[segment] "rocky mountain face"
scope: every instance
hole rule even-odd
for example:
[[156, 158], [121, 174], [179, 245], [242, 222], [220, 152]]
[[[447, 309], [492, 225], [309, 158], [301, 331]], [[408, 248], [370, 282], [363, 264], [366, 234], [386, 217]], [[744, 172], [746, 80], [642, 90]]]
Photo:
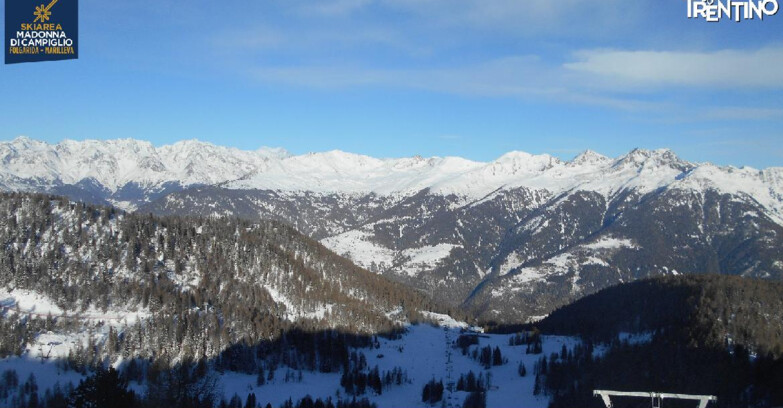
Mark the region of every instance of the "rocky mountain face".
[[[457, 158], [427, 158], [379, 159], [335, 151], [295, 156], [274, 149], [244, 152], [191, 141], [158, 148], [137, 141], [69, 142], [53, 146], [22, 139], [0, 145], [0, 185], [5, 189], [55, 192], [95, 202], [110, 202], [161, 215], [187, 215], [283, 221], [361, 266], [427, 292], [430, 296], [470, 310], [486, 320], [517, 321], [543, 316], [556, 307], [610, 285], [649, 276], [700, 273], [718, 273], [778, 280], [783, 277], [783, 170], [724, 167], [684, 161], [668, 150], [635, 150], [615, 159], [587, 151], [567, 163], [551, 156], [511, 152], [488, 164]], [[89, 161], [76, 152], [91, 152]]]

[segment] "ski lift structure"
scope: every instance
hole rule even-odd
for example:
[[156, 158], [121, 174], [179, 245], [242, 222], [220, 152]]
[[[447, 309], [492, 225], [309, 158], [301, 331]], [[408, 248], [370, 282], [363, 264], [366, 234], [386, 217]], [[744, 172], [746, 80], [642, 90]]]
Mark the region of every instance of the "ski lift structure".
[[621, 391], [599, 390], [594, 390], [594, 396], [600, 396], [607, 408], [614, 408], [610, 398], [611, 397], [627, 397], [650, 398], [652, 403], [652, 408], [661, 408], [662, 401], [665, 399], [689, 400], [698, 401], [698, 408], [706, 408], [709, 402], [713, 401], [717, 401], [717, 397], [710, 395], [697, 395], [668, 393], [646, 392], [631, 392]]

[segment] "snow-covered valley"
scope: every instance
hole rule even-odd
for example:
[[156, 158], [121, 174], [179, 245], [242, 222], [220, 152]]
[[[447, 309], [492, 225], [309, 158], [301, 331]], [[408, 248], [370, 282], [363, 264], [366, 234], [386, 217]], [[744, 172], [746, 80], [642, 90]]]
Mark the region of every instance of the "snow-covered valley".
[[[543, 394], [533, 395], [536, 378], [534, 367], [541, 357], [561, 353], [564, 346], [569, 350], [581, 342], [577, 338], [543, 335], [541, 353], [527, 353], [529, 346], [508, 344], [515, 335], [487, 334], [472, 331], [447, 320], [443, 326], [413, 325], [398, 340], [379, 337], [375, 346], [354, 349], [366, 357], [367, 372], [377, 367], [381, 375], [397, 370], [401, 373], [399, 386], [395, 379], [388, 385], [384, 385], [380, 394], [368, 387], [358, 398], [365, 398], [381, 407], [425, 407], [432, 406], [461, 407], [469, 392], [456, 389], [460, 377], [472, 372], [486, 381], [486, 406], [499, 408], [516, 407], [535, 408], [548, 406], [549, 398]], [[267, 380], [259, 386], [257, 376], [228, 371], [216, 374], [218, 379], [217, 394], [228, 402], [235, 394], [244, 402], [250, 393], [254, 393], [261, 407], [269, 403], [274, 407], [282, 406], [289, 398], [296, 402], [307, 396], [324, 400], [330, 398], [334, 401], [353, 398], [341, 384], [341, 373], [324, 373], [299, 370], [280, 365], [273, 373], [265, 372]], [[35, 345], [30, 345], [23, 356], [0, 359], [0, 373], [14, 369], [21, 384], [34, 375], [41, 397], [57, 383], [64, 389], [69, 383], [75, 386], [85, 375], [64, 368], [53, 359], [42, 359], [36, 352]], [[500, 350], [504, 364], [488, 368], [471, 357], [472, 351], [487, 347]], [[422, 402], [422, 389], [432, 379], [444, 384], [443, 400], [433, 404]], [[466, 356], [457, 345], [459, 336], [476, 337], [479, 343], [468, 346]], [[145, 393], [146, 384], [131, 381], [130, 388], [141, 394]], [[127, 362], [118, 361], [113, 364], [121, 372], [127, 367]], [[0, 406], [13, 399], [16, 393], [12, 391], [5, 401], [0, 400]], [[520, 376], [520, 365], [524, 365], [526, 373], [524, 377]]]

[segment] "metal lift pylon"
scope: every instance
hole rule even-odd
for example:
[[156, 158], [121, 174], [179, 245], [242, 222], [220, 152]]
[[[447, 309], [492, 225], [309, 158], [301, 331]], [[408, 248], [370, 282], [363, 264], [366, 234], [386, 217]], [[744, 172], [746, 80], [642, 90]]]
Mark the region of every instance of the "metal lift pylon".
[[612, 408], [613, 406], [610, 397], [614, 396], [619, 397], [645, 397], [651, 399], [653, 408], [661, 408], [661, 404], [662, 400], [667, 399], [694, 400], [699, 402], [698, 408], [706, 408], [708, 403], [711, 401], [717, 401], [717, 397], [709, 395], [700, 395], [680, 394], [668, 393], [646, 392], [626, 392], [622, 391], [594, 390], [594, 396], [600, 396], [607, 408]]

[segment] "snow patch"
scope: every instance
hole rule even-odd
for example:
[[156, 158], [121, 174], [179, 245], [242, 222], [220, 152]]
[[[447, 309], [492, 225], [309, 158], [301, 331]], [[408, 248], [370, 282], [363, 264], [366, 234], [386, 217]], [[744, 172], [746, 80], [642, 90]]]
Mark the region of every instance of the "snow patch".
[[594, 250], [613, 249], [627, 248], [634, 249], [638, 248], [631, 239], [623, 238], [603, 237], [598, 240], [588, 244], [581, 245], [582, 248]]
[[426, 246], [417, 248], [407, 249], [402, 252], [403, 257], [407, 259], [401, 269], [410, 276], [415, 276], [421, 272], [433, 269], [439, 262], [448, 257], [453, 249], [462, 246], [442, 243], [434, 246]]
[[45, 295], [30, 290], [16, 289], [10, 290], [4, 287], [0, 292], [0, 308], [7, 313], [17, 313], [38, 319], [46, 318], [50, 315], [56, 318], [77, 318], [82, 321], [91, 322], [104, 322], [114, 325], [133, 324], [152, 315], [149, 310], [139, 307], [134, 307], [135, 311], [124, 309], [109, 308], [105, 311], [99, 310], [93, 305], [83, 311], [66, 311], [57, 306], [55, 302]]
[[421, 313], [424, 318], [431, 320], [437, 323], [440, 327], [455, 328], [468, 329], [468, 323], [458, 321], [449, 315], [436, 313], [434, 312], [422, 311]]
[[330, 304], [320, 306], [313, 311], [305, 312], [295, 305], [288, 297], [278, 290], [267, 284], [262, 285], [268, 292], [274, 301], [278, 304], [285, 306], [285, 315], [282, 317], [292, 322], [302, 319], [312, 319], [319, 320], [324, 318], [328, 312], [330, 313], [334, 305]]
[[372, 270], [371, 265], [375, 264], [379, 267], [391, 266], [394, 259], [394, 251], [377, 244], [371, 241], [371, 234], [359, 229], [354, 229], [338, 235], [321, 240], [322, 244], [337, 254], [345, 256], [364, 268]]
[[410, 276], [415, 276], [419, 273], [433, 269], [444, 259], [448, 257], [453, 249], [462, 246], [445, 243], [406, 249], [399, 252], [371, 241], [372, 234], [366, 230], [371, 229], [372, 224], [359, 229], [355, 229], [321, 240], [323, 245], [338, 254], [346, 257], [358, 265], [375, 272], [390, 270]]

